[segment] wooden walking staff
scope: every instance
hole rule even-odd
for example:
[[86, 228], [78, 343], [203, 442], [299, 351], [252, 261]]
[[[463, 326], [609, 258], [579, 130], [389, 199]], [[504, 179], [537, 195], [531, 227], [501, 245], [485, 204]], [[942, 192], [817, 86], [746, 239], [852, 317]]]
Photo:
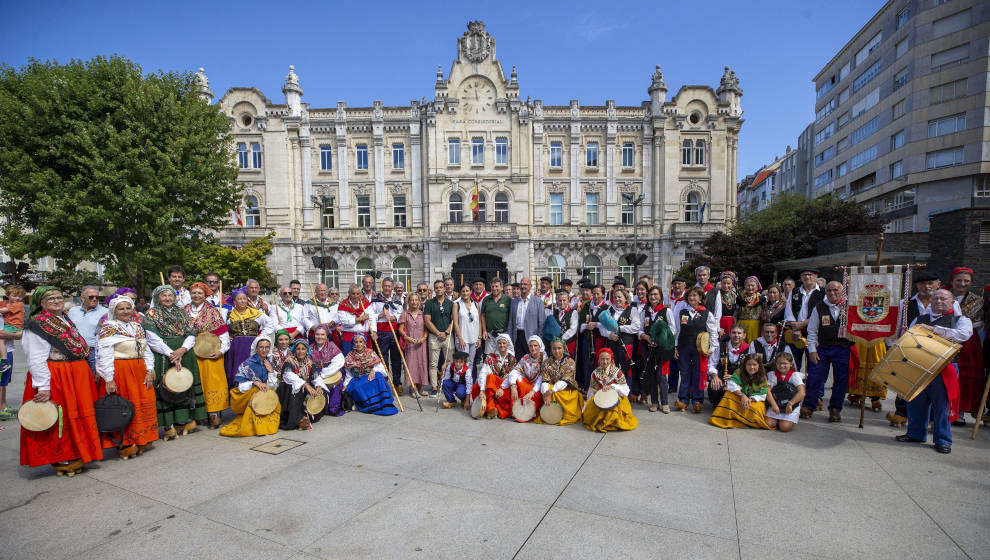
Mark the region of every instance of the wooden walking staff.
[[976, 439], [977, 433], [981, 422], [983, 421], [983, 417], [986, 411], [986, 406], [988, 395], [990, 392], [990, 377], [988, 377], [983, 393], [981, 403], [978, 410], [978, 415], [976, 416], [974, 425], [971, 436], [971, 439]]
[[163, 286], [166, 284], [164, 276], [162, 272], [160, 271], [159, 270], [161, 285]]
[[396, 335], [398, 334], [394, 323], [386, 317], [387, 322], [388, 322], [393, 333], [393, 338], [395, 338], [395, 344], [398, 349], [406, 377], [407, 381], [412, 389], [412, 395], [416, 401], [421, 412], [423, 412], [422, 405], [420, 402], [420, 397], [419, 392], [416, 388], [409, 374], [409, 369], [402, 348]]
[[[369, 327], [368, 336], [372, 341], [383, 366], [386, 371], [388, 376], [386, 380], [395, 401], [400, 412], [404, 412], [404, 408], [392, 382], [392, 376], [389, 368], [377, 342], [377, 338], [371, 336], [370, 324]], [[366, 323], [370, 322], [370, 316], [369, 318]]]

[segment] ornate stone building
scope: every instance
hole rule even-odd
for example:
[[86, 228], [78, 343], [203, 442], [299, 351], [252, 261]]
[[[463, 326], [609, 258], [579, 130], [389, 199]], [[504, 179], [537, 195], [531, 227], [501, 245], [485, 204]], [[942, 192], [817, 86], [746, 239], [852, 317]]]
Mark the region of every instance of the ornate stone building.
[[[297, 277], [306, 284], [320, 277], [312, 259], [320, 253], [321, 218], [325, 228], [326, 256], [332, 259], [328, 280], [344, 286], [371, 268], [413, 282], [451, 275], [516, 278], [526, 274], [577, 277], [577, 268], [589, 268], [593, 278], [608, 280], [615, 274], [633, 274], [622, 255], [633, 252], [633, 237], [638, 234], [639, 250], [648, 257], [639, 272], [665, 281], [710, 233], [721, 229], [736, 214], [737, 148], [742, 118], [740, 82], [727, 66], [717, 91], [706, 85], [684, 86], [671, 98], [658, 65], [647, 90], [650, 97], [639, 106], [585, 105], [574, 99], [566, 106], [544, 105], [540, 99], [522, 98], [515, 66], [507, 75], [496, 56], [495, 41], [481, 22], [472, 22], [457, 43], [457, 57], [447, 73], [437, 68], [433, 96], [402, 106], [349, 107], [342, 101], [334, 108], [313, 108], [304, 102], [300, 80], [291, 66], [283, 88], [285, 104], [274, 103], [255, 87], [233, 87], [219, 100], [219, 107], [230, 119], [245, 197], [240, 213], [220, 235], [224, 243], [241, 244], [274, 230], [276, 247], [270, 263], [281, 283]], [[201, 94], [209, 100], [213, 97], [202, 69], [199, 75]], [[472, 212], [471, 200], [478, 193], [477, 220]]]

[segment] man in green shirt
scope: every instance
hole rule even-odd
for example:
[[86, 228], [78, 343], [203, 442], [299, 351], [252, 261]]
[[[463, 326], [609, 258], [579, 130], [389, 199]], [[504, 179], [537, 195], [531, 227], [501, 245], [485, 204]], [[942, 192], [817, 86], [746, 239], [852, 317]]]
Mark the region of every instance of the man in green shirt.
[[480, 313], [481, 338], [485, 341], [484, 350], [485, 355], [495, 352], [496, 348], [495, 342], [498, 335], [505, 332], [511, 306], [511, 298], [503, 292], [503, 282], [497, 278], [491, 281], [490, 294], [483, 302]]
[[[424, 321], [428, 334], [429, 373], [431, 388], [430, 397], [436, 397], [438, 393], [438, 374], [447, 361], [452, 358], [453, 347], [451, 333], [451, 318], [453, 302], [446, 297], [444, 280], [438, 280], [433, 283], [435, 296], [424, 304]], [[443, 362], [439, 357], [443, 350]]]

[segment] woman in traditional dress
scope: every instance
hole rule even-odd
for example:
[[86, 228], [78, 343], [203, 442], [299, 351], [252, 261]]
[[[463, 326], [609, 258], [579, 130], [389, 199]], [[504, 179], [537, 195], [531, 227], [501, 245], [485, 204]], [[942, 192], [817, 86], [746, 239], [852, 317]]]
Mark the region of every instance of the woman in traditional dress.
[[739, 303], [737, 311], [737, 321], [745, 330], [745, 341], [750, 344], [760, 336], [761, 316], [765, 310], [766, 298], [761, 294], [762, 286], [757, 276], [750, 276], [745, 279], [743, 292], [739, 297]]
[[60, 290], [50, 286], [39, 286], [33, 292], [23, 334], [22, 343], [28, 366], [28, 370], [22, 402], [51, 402], [61, 408], [61, 423], [44, 431], [31, 431], [21, 428], [20, 447], [20, 464], [33, 467], [51, 464], [58, 475], [73, 475], [81, 471], [84, 463], [102, 459], [102, 450], [93, 405], [96, 398], [96, 388], [87, 359], [90, 349], [74, 324], [64, 313], [64, 302]]
[[[652, 403], [649, 411], [654, 412], [661, 410], [665, 415], [671, 411], [668, 404], [670, 361], [673, 357], [673, 316], [671, 308], [663, 306], [663, 293], [659, 285], [653, 285], [648, 291], [642, 314], [642, 332], [640, 336], [644, 369], [642, 391], [644, 395], [648, 393]], [[660, 340], [653, 340], [650, 332], [660, 335], [662, 329], [666, 329], [671, 346], [662, 349], [659, 344]], [[658, 326], [657, 323], [664, 323], [666, 326]]]
[[766, 302], [760, 318], [762, 323], [774, 323], [778, 325], [778, 334], [780, 331], [780, 324], [784, 323], [785, 305], [787, 300], [784, 296], [783, 291], [783, 287], [778, 283], [769, 285], [766, 291]]
[[345, 361], [345, 357], [340, 350], [330, 339], [330, 331], [325, 325], [317, 325], [313, 331], [314, 341], [310, 349], [310, 357], [318, 377], [327, 398], [327, 406], [325, 410], [325, 414], [336, 417], [341, 416], [350, 408], [345, 402], [342, 379], [331, 386], [327, 384], [327, 380], [336, 373], [341, 371]]
[[755, 355], [747, 355], [743, 360], [741, 368], [729, 378], [724, 395], [709, 420], [710, 424], [722, 428], [750, 428], [772, 429], [767, 422], [765, 402], [768, 390], [767, 374], [759, 357]]
[[529, 339], [528, 344], [529, 352], [520, 359], [505, 378], [500, 388], [495, 394], [495, 404], [499, 418], [503, 419], [512, 416], [512, 409], [513, 401], [524, 399], [530, 399], [535, 403], [536, 411], [542, 406], [541, 381], [540, 370], [546, 357], [544, 344], [541, 337], [533, 334]]
[[950, 275], [951, 291], [964, 316], [972, 321], [973, 334], [963, 345], [957, 359], [960, 398], [958, 419], [952, 425], [966, 425], [965, 413], [969, 412], [975, 418], [979, 411], [986, 380], [986, 373], [980, 333], [983, 329], [983, 299], [969, 290], [973, 279], [973, 269], [966, 267], [955, 267]]
[[455, 337], [455, 349], [460, 350], [468, 354], [467, 364], [473, 364], [475, 353], [478, 347], [480, 328], [479, 306], [471, 299], [471, 287], [466, 283], [460, 289], [460, 298], [453, 303], [452, 314], [452, 333]]
[[[106, 297], [104, 305], [109, 311], [109, 306], [110, 302], [119, 296], [126, 296], [131, 300], [132, 305], [136, 304], [137, 298], [137, 294], [132, 288], [126, 287], [120, 287], [111, 295]], [[142, 323], [144, 315], [138, 312], [136, 308], [134, 308], [132, 322]], [[113, 318], [112, 312], [108, 311], [108, 313], [98, 321], [98, 326], [101, 326], [105, 321]]]
[[125, 296], [117, 296], [109, 303], [108, 314], [110, 318], [103, 323], [99, 333], [97, 357], [97, 373], [100, 378], [100, 394], [117, 393], [134, 405], [134, 414], [131, 421], [117, 439], [111, 434], [101, 433], [103, 448], [117, 448], [121, 459], [127, 459], [144, 453], [158, 437], [156, 398], [153, 387], [155, 378], [154, 367], [154, 357], [148, 343], [145, 331], [140, 323], [134, 321], [133, 300]]
[[509, 372], [515, 367], [516, 363], [512, 339], [507, 333], [500, 333], [496, 339], [496, 352], [486, 355], [479, 370], [477, 381], [472, 389], [472, 398], [480, 398], [484, 401], [485, 417], [491, 419], [497, 416], [496, 402], [496, 394], [501, 394], [501, 387]]
[[[790, 432], [799, 421], [800, 409], [791, 403], [801, 403], [805, 396], [805, 385], [803, 381], [803, 373], [794, 371], [794, 358], [789, 352], [779, 354], [773, 364], [773, 369], [768, 375], [769, 390], [767, 396], [768, 409], [767, 414], [767, 423], [770, 428], [776, 428], [782, 432]], [[790, 383], [796, 392], [786, 405], [782, 406], [775, 400], [772, 389], [778, 383]]]
[[292, 354], [286, 361], [282, 369], [281, 382], [278, 388], [278, 395], [281, 406], [280, 429], [287, 430], [297, 429], [302, 430], [311, 429], [311, 424], [319, 420], [323, 415], [325, 408], [316, 414], [309, 414], [305, 406], [306, 396], [315, 397], [325, 394], [323, 382], [309, 356], [309, 344], [303, 339], [298, 339], [292, 343]]
[[[719, 283], [716, 289], [708, 293], [706, 299], [715, 305], [709, 305], [706, 300], [706, 306], [713, 312], [719, 311], [718, 318], [718, 328], [719, 338], [728, 334], [730, 329], [735, 322], [740, 303], [740, 298], [736, 283], [736, 274], [731, 271], [721, 272]], [[720, 300], [716, 304], [713, 298]]]
[[[632, 430], [638, 427], [638, 419], [633, 415], [631, 405], [628, 397], [630, 389], [626, 381], [626, 375], [615, 365], [612, 351], [604, 347], [598, 354], [598, 366], [592, 373], [591, 383], [589, 388], [583, 413], [583, 424], [588, 430], [599, 432], [626, 430]], [[609, 409], [600, 409], [594, 401], [595, 394], [607, 389], [615, 390], [619, 397], [618, 404]]]
[[411, 385], [410, 391], [418, 391], [423, 397], [429, 393], [426, 388], [430, 385], [428, 368], [427, 337], [421, 299], [417, 293], [411, 292], [407, 297], [407, 310], [403, 313], [399, 331], [406, 343], [404, 351], [408, 381]]
[[253, 344], [250, 357], [241, 364], [235, 377], [235, 386], [230, 391], [231, 408], [237, 415], [234, 420], [220, 429], [220, 435], [230, 437], [264, 436], [276, 433], [279, 427], [281, 415], [281, 404], [276, 405], [275, 410], [264, 416], [257, 415], [251, 407], [250, 403], [255, 394], [261, 391], [274, 391], [278, 388], [279, 373], [269, 358], [272, 347], [271, 341], [265, 337], [258, 337]]
[[233, 385], [233, 379], [240, 365], [250, 354], [250, 350], [255, 338], [260, 335], [269, 336], [274, 332], [274, 324], [270, 317], [258, 309], [249, 305], [246, 293], [242, 290], [235, 290], [231, 296], [233, 306], [228, 315], [227, 326], [231, 337], [230, 346], [224, 361], [225, 372], [229, 384]]
[[[541, 363], [541, 385], [542, 399], [544, 403], [556, 402], [562, 407], [564, 415], [558, 425], [567, 425], [581, 421], [584, 407], [584, 397], [580, 391], [575, 378], [576, 370], [575, 362], [569, 355], [565, 342], [560, 338], [555, 338], [550, 344], [551, 351], [548, 357]], [[543, 423], [538, 415], [535, 422]]]
[[[155, 363], [156, 384], [159, 388], [157, 404], [159, 426], [165, 429], [163, 440], [168, 441], [197, 430], [197, 421], [204, 422], [207, 417], [198, 365], [195, 355], [191, 351], [195, 341], [195, 333], [184, 310], [176, 304], [176, 292], [170, 285], [156, 287], [152, 294], [153, 307], [148, 310], [143, 325], [146, 331], [149, 345], [154, 353]], [[174, 395], [163, 386], [163, 376], [172, 365], [186, 368], [192, 372], [193, 384], [187, 395]]]
[[220, 350], [205, 358], [197, 357], [203, 388], [205, 405], [209, 418], [209, 429], [217, 429], [222, 423], [220, 413], [229, 406], [228, 393], [228, 385], [224, 364], [224, 355], [230, 347], [230, 337], [220, 309], [205, 300], [213, 293], [204, 282], [195, 282], [189, 286], [191, 303], [184, 307], [185, 312], [190, 316], [192, 326], [198, 336], [207, 333], [214, 335], [220, 339]]
[[280, 375], [285, 362], [292, 354], [292, 350], [291, 346], [292, 338], [291, 334], [287, 331], [283, 329], [275, 332], [275, 344], [270, 353], [269, 359], [272, 363], [275, 370]]
[[380, 360], [368, 346], [366, 336], [362, 333], [356, 333], [353, 339], [353, 349], [346, 357], [344, 366], [348, 374], [345, 379], [345, 391], [354, 400], [356, 409], [361, 412], [379, 415], [392, 415], [398, 412], [394, 402], [392, 392], [386, 371]]
[[642, 331], [641, 323], [642, 313], [638, 306], [631, 304], [628, 292], [623, 288], [617, 288], [613, 293], [613, 313], [618, 325], [618, 332], [609, 333], [609, 346], [613, 351], [617, 366], [627, 375], [627, 382], [631, 390], [630, 400], [634, 402], [640, 402], [642, 393], [640, 386], [641, 384], [639, 377], [641, 370], [634, 367], [634, 342]]

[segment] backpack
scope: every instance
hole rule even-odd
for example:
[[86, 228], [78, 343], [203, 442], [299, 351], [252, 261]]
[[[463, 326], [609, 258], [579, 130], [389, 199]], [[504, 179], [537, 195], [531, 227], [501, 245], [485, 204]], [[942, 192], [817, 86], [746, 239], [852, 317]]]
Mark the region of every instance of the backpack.
[[94, 402], [95, 419], [99, 432], [110, 433], [119, 432], [121, 436], [118, 440], [111, 435], [110, 440], [120, 447], [122, 439], [122, 433], [130, 423], [134, 415], [134, 407], [131, 402], [116, 393], [112, 393]]

